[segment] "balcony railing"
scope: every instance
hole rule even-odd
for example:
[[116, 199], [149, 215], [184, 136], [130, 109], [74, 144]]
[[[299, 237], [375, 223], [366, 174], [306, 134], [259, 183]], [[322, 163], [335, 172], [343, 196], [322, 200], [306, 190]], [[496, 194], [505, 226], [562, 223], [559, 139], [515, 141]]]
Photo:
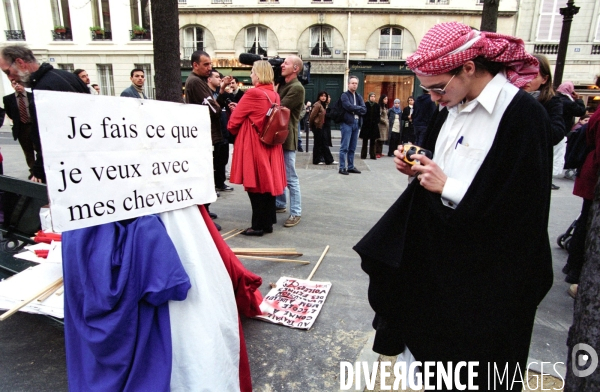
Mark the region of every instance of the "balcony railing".
[[7, 41], [25, 41], [25, 34], [24, 30], [5, 30], [6, 37]]
[[143, 33], [134, 33], [134, 31], [132, 30], [130, 30], [130, 39], [133, 40], [137, 41], [138, 40], [151, 40], [151, 33], [149, 30]]
[[232, 4], [232, 0], [211, 0], [211, 3], [214, 4]]
[[591, 50], [591, 55], [600, 55], [600, 44], [593, 44]]
[[194, 52], [200, 50], [204, 50], [203, 46], [202, 45], [199, 45], [195, 46], [184, 46], [180, 48], [180, 58], [183, 60], [190, 60], [193, 53]]
[[379, 52], [379, 59], [401, 59], [402, 57], [402, 49], [381, 49], [380, 47]]
[[558, 49], [559, 45], [557, 44], [537, 44], [535, 45], [534, 46], [534, 54], [536, 54], [553, 55], [558, 54]]
[[426, 4], [429, 5], [449, 5], [450, 1], [451, 0], [426, 0]]
[[56, 30], [51, 30], [53, 41], [72, 41], [73, 39], [72, 32], [70, 31], [60, 32], [54, 31]]
[[91, 37], [93, 41], [111, 41], [112, 39], [112, 32], [110, 31], [106, 31], [102, 33], [99, 33], [91, 32]]

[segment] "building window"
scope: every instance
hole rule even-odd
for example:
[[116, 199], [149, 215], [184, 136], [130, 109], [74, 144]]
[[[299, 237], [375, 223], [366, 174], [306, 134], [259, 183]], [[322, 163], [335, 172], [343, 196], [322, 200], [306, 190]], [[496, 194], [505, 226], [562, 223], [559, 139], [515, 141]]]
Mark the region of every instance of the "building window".
[[484, 4], [484, 0], [476, 0], [476, 5], [482, 5]]
[[182, 30], [182, 39], [181, 58], [189, 60], [193, 52], [199, 50], [204, 50], [204, 28], [196, 26], [190, 26], [192, 27], [187, 27]]
[[52, 36], [54, 41], [72, 40], [72, 34], [70, 20], [70, 14], [68, 0], [50, 0], [54, 28], [52, 31]]
[[22, 27], [21, 19], [20, 14], [20, 0], [4, 0], [4, 4], [5, 12], [7, 23], [8, 30], [5, 30], [7, 40], [10, 41], [18, 40], [23, 41], [25, 40], [25, 33]]
[[[151, 40], [151, 31], [150, 0], [130, 0], [131, 16], [131, 21], [132, 25], [131, 36], [132, 40]], [[142, 28], [140, 30], [136, 27]]]
[[151, 71], [151, 64], [134, 64], [134, 68], [138, 68], [143, 70], [145, 78], [144, 88], [144, 92], [147, 97], [151, 99], [155, 99], [155, 93], [153, 85], [153, 79]]
[[333, 44], [332, 43], [332, 28], [327, 26], [313, 26], [310, 30], [310, 42], [311, 56], [316, 57], [331, 57]]
[[426, 4], [434, 4], [447, 5], [449, 4], [449, 0], [426, 0]]
[[211, 4], [232, 4], [232, 0], [211, 0]]
[[246, 28], [246, 52], [260, 55], [267, 56], [267, 28], [258, 26], [254, 26]]
[[75, 68], [74, 69], [74, 64], [60, 63], [58, 64], [57, 65], [58, 69], [61, 69], [72, 73], [73, 72]]
[[402, 30], [398, 28], [387, 27], [380, 30], [379, 54], [379, 58], [384, 59], [402, 59]]
[[114, 96], [114, 90], [113, 75], [112, 64], [97, 64], [97, 73], [99, 81], [98, 82], [101, 90], [101, 94], [104, 95]]
[[259, 0], [259, 3], [279, 3], [279, 0]]
[[93, 26], [97, 26], [101, 28], [103, 32], [101, 34], [92, 32], [92, 40], [112, 40], [112, 33], [110, 13], [109, 0], [91, 0], [92, 12], [92, 19]]
[[596, 30], [595, 39], [593, 40], [597, 41], [600, 41], [600, 16], [599, 14], [598, 20], [598, 24]]
[[562, 17], [559, 9], [562, 3], [557, 0], [543, 0], [540, 9], [540, 15], [538, 24], [537, 41], [559, 41], [562, 27]]
[[371, 4], [380, 4], [385, 3], [383, 4], [388, 4], [391, 2], [388, 0], [368, 0], [368, 3]]

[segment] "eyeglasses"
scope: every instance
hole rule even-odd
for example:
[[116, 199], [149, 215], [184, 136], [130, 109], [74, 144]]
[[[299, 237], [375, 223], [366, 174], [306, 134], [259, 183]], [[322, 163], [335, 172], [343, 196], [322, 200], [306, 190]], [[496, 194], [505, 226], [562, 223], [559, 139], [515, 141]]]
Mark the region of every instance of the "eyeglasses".
[[13, 61], [6, 70], [1, 70], [8, 76], [10, 76], [10, 68], [14, 65], [14, 61]]
[[454, 78], [456, 75], [456, 74], [452, 76], [452, 77], [444, 87], [440, 89], [441, 88], [429, 88], [422, 86], [421, 87], [424, 91], [428, 92], [432, 92], [439, 95], [445, 95], [446, 93], [446, 89], [447, 87]]

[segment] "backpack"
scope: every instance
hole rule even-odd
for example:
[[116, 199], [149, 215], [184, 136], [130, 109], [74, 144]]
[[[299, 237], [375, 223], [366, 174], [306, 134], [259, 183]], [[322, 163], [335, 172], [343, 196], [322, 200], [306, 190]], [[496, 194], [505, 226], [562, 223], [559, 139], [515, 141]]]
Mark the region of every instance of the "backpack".
[[330, 118], [336, 123], [343, 123], [344, 121], [344, 117], [346, 112], [342, 105], [341, 96], [331, 107], [330, 114]]
[[586, 133], [588, 125], [586, 124], [577, 130], [569, 133], [567, 136], [567, 146], [565, 156], [565, 160], [564, 169], [580, 169], [583, 165], [588, 154], [592, 150], [586, 144]]
[[290, 116], [290, 112], [289, 108], [273, 103], [270, 99], [267, 93], [263, 91], [271, 104], [271, 106], [266, 114], [266, 118], [261, 131], [257, 129], [261, 142], [268, 145], [279, 145], [285, 142], [289, 133], [288, 127]]

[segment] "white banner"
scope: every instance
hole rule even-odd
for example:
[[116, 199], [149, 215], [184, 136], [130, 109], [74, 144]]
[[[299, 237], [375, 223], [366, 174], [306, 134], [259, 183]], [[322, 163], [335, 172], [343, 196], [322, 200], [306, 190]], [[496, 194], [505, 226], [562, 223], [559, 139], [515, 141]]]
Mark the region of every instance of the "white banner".
[[255, 318], [277, 324], [281, 324], [292, 328], [305, 329], [310, 329], [315, 321], [323, 306], [332, 285], [331, 282], [319, 282], [286, 277], [281, 277], [277, 282], [276, 287], [271, 289], [264, 299], [260, 306], [262, 315]]
[[210, 121], [207, 107], [159, 101], [48, 91], [35, 91], [34, 96], [38, 120], [54, 231], [60, 232], [216, 201], [213, 175]]

